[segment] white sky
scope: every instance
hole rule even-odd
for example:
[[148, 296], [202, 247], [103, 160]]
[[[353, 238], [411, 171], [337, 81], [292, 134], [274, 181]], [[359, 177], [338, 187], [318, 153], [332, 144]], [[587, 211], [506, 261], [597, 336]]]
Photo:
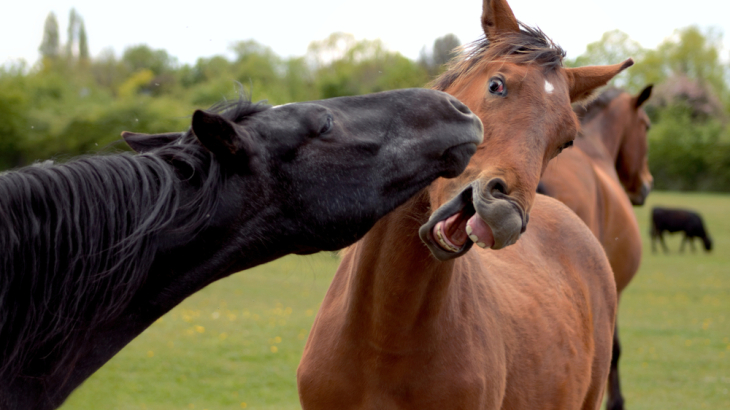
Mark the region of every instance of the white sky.
[[[0, 65], [21, 57], [31, 64], [36, 62], [46, 16], [53, 10], [59, 22], [61, 42], [65, 43], [69, 12], [72, 7], [84, 18], [91, 55], [96, 57], [102, 49], [111, 47], [118, 57], [129, 45], [146, 44], [155, 49], [164, 49], [182, 63], [193, 63], [199, 58], [218, 54], [229, 55], [229, 46], [236, 41], [252, 39], [272, 48], [276, 54], [285, 57], [304, 55], [310, 42], [323, 39], [333, 32], [342, 31], [354, 34], [357, 40], [381, 38], [389, 48], [416, 60], [423, 45], [431, 47], [435, 39], [452, 32], [465, 44], [481, 36], [480, 22], [481, 0], [300, 0], [175, 1], [135, 0], [107, 2], [96, 0], [6, 0], [0, 10]], [[715, 27], [730, 34], [730, 1], [725, 0], [561, 0], [511, 0], [510, 4], [518, 19], [530, 25], [537, 25], [573, 57], [582, 53], [588, 43], [598, 40], [604, 32], [619, 28], [645, 47], [653, 48], [677, 29], [695, 24], [701, 27]]]

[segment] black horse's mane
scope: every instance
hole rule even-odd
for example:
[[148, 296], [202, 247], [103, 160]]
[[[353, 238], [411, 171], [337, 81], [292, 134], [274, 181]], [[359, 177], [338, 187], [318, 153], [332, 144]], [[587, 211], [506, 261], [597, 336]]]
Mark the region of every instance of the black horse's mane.
[[[47, 361], [55, 363], [52, 373], [71, 369], [78, 356], [73, 347], [85, 342], [97, 327], [119, 315], [146, 280], [163, 232], [172, 232], [188, 238], [205, 227], [218, 203], [218, 193], [225, 180], [225, 173], [211, 153], [200, 144], [190, 129], [174, 141], [144, 154], [134, 155], [127, 153], [81, 157], [64, 164], [43, 163], [0, 174], [0, 340], [0, 378], [21, 376]], [[239, 122], [270, 107], [263, 104], [254, 104], [242, 95], [237, 101], [221, 103], [211, 108], [230, 121]], [[183, 189], [191, 184], [195, 190]]]
[[508, 61], [520, 64], [526, 64], [533, 63], [541, 65], [549, 69], [561, 66], [566, 53], [562, 48], [557, 45], [543, 32], [538, 28], [534, 28], [519, 22], [520, 31], [515, 33], [509, 33], [501, 35], [493, 42], [484, 37], [462, 47], [457, 55], [449, 63], [445, 72], [438, 77], [430, 84], [431, 88], [443, 91], [447, 89], [459, 79], [464, 77], [472, 70], [479, 67], [483, 64], [501, 57]]

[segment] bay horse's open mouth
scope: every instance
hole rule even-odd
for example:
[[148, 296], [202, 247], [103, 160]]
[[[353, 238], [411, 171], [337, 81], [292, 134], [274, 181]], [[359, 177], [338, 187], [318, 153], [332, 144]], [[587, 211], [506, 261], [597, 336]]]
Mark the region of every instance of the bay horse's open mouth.
[[440, 260], [448, 260], [462, 255], [468, 251], [474, 243], [483, 248], [499, 249], [515, 243], [525, 230], [529, 216], [516, 201], [500, 191], [499, 187], [505, 185], [501, 179], [495, 178], [490, 181], [484, 189], [478, 189], [479, 183], [472, 183], [460, 193], [433, 213], [428, 222], [419, 228], [419, 236], [429, 248], [434, 256]]

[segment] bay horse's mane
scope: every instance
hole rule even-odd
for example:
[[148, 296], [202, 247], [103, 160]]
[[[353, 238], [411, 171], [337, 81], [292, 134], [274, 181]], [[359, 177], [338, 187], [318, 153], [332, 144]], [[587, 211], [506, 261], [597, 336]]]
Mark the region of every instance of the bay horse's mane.
[[622, 89], [614, 87], [608, 87], [600, 93], [597, 97], [586, 104], [578, 104], [574, 105], [573, 109], [581, 122], [586, 122], [590, 120], [600, 113], [604, 109], [617, 97], [624, 92]]
[[[120, 314], [146, 280], [164, 231], [189, 239], [206, 225], [219, 200], [217, 192], [227, 177], [212, 154], [199, 141], [189, 129], [164, 146], [139, 155], [124, 153], [80, 157], [68, 163], [55, 164], [50, 161], [0, 174], [0, 329], [0, 376], [21, 376], [20, 368], [33, 368], [33, 360], [57, 359], [54, 373], [62, 369], [72, 369], [79, 353], [68, 347], [82, 344], [96, 327]], [[249, 116], [269, 108], [242, 96], [236, 101], [222, 103], [210, 108], [232, 122], [242, 122]], [[186, 185], [195, 187], [194, 193], [183, 189]]]
[[463, 78], [473, 70], [478, 69], [482, 65], [496, 60], [501, 57], [508, 61], [519, 64], [537, 63], [544, 66], [548, 69], [553, 69], [562, 65], [562, 61], [566, 54], [564, 50], [547, 37], [540, 29], [531, 27], [519, 22], [520, 29], [518, 33], [501, 34], [496, 41], [489, 41], [485, 36], [460, 48], [460, 52], [449, 62], [446, 71], [429, 84], [430, 87], [441, 91], [445, 90], [455, 83], [458, 79]]

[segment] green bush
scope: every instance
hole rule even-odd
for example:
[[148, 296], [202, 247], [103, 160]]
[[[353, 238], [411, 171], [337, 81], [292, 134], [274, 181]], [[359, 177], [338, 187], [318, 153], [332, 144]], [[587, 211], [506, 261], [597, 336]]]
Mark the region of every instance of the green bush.
[[722, 134], [727, 132], [720, 120], [712, 119], [698, 120], [693, 117], [691, 108], [684, 104], [677, 103], [669, 106], [655, 109], [651, 116], [655, 117], [653, 129], [649, 132], [649, 165], [654, 178], [656, 188], [664, 190], [703, 191], [717, 191], [730, 192], [730, 145]]

